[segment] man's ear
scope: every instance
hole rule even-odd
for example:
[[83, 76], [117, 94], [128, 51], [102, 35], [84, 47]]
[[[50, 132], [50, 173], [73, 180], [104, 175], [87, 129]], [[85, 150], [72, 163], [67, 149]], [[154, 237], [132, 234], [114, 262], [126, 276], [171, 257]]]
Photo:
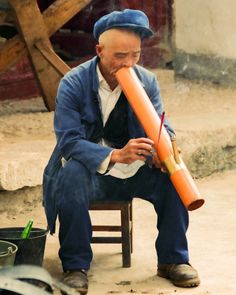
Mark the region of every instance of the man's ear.
[[98, 57], [101, 57], [102, 52], [102, 48], [103, 46], [99, 44], [97, 44], [95, 48], [96, 48], [96, 52]]

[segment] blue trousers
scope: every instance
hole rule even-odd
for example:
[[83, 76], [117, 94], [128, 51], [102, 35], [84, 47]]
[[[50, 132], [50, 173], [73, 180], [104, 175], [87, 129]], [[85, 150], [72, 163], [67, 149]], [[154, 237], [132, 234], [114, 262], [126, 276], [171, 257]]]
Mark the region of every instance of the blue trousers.
[[66, 164], [59, 173], [59, 193], [57, 206], [60, 226], [59, 229], [59, 238], [60, 244], [59, 255], [64, 270], [87, 269], [88, 271], [93, 256], [90, 244], [92, 233], [91, 222], [88, 209], [90, 200], [110, 199], [115, 200], [130, 200], [136, 196], [152, 203], [158, 216], [158, 225], [157, 223], [158, 234], [155, 245], [159, 264], [172, 263], [176, 264], [181, 263], [186, 263], [189, 261], [186, 234], [189, 222], [188, 213], [178, 195], [170, 180], [168, 175], [155, 168], [150, 168], [146, 165], [142, 166], [134, 176], [124, 180], [110, 176], [106, 176], [98, 174], [93, 175], [78, 161], [71, 159]]

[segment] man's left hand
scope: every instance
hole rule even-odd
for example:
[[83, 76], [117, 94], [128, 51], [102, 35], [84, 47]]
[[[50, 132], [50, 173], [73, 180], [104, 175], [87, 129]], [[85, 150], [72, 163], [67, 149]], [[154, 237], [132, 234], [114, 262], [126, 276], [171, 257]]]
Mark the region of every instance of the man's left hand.
[[160, 170], [164, 173], [167, 173], [166, 167], [162, 164], [160, 159], [156, 152], [154, 151], [153, 153], [152, 162], [155, 167], [159, 169], [162, 169]]

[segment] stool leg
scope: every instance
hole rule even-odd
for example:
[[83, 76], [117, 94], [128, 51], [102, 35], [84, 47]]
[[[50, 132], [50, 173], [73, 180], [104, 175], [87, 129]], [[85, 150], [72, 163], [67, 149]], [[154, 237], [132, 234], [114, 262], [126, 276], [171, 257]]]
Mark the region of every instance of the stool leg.
[[130, 222], [129, 227], [130, 236], [131, 252], [132, 254], [133, 252], [133, 216], [132, 201], [129, 205], [129, 212], [130, 220], [129, 218]]
[[123, 267], [130, 267], [131, 265], [131, 252], [130, 233], [130, 212], [129, 205], [128, 203], [124, 205], [123, 204], [121, 211], [121, 224], [122, 230], [121, 234], [122, 240], [122, 253]]

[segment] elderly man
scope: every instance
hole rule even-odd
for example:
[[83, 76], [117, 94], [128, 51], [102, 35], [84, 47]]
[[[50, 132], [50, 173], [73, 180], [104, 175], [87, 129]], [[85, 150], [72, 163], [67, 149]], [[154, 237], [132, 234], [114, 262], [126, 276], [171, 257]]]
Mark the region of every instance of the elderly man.
[[[115, 77], [115, 72], [122, 67], [133, 67], [147, 93], [159, 116], [163, 113], [159, 87], [156, 78], [152, 73], [137, 65], [140, 57], [141, 41], [145, 38], [150, 37], [153, 33], [149, 27], [147, 16], [141, 11], [127, 9], [123, 11], [116, 11], [104, 16], [95, 23], [94, 30], [94, 36], [98, 41], [96, 48], [97, 56], [73, 69], [61, 80], [57, 94], [54, 124], [57, 140], [57, 144], [44, 174], [44, 204], [51, 233], [55, 232], [55, 221], [58, 214], [60, 224], [59, 233], [60, 247], [59, 254], [65, 274], [63, 280], [65, 284], [76, 289], [82, 294], [86, 294], [88, 287], [87, 273], [92, 259], [92, 252], [90, 244], [92, 232], [88, 209], [90, 200], [99, 199], [118, 199], [131, 200], [135, 195], [152, 203], [158, 216], [158, 223], [157, 228], [159, 233], [156, 242], [158, 275], [171, 280], [176, 286], [185, 287], [191, 287], [199, 285], [200, 281], [196, 271], [189, 263], [188, 249], [186, 235], [188, 224], [188, 214], [170, 180], [168, 174], [164, 173], [157, 155], [153, 154], [153, 141], [147, 138], [117, 81]], [[164, 125], [170, 136], [175, 134], [166, 119]], [[146, 163], [151, 157], [153, 165]]]

